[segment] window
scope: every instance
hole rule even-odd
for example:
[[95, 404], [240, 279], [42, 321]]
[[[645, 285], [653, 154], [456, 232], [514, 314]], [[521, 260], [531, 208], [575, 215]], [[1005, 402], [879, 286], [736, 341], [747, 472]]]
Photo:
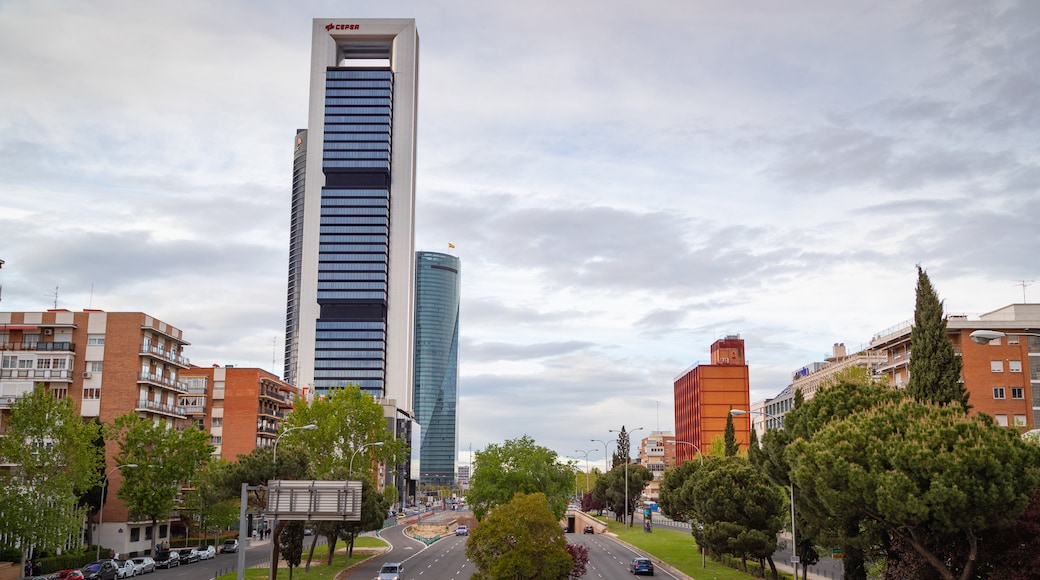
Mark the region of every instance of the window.
[[211, 436], [210, 440], [210, 444], [215, 445], [221, 445], [222, 443], [222, 437], [220, 436]]
[[140, 540], [140, 533], [141, 527], [132, 527], [130, 530], [130, 542], [136, 542]]
[[993, 399], [1005, 399], [1005, 387], [993, 387]]
[[1026, 426], [1026, 416], [1023, 414], [1015, 414], [1014, 417], [1014, 425], [1017, 427], [1022, 427]]
[[1008, 426], [1008, 418], [1006, 414], [999, 414], [994, 416], [997, 424], [1004, 427]]
[[92, 372], [98, 372], [98, 373], [103, 371], [103, 361], [89, 361], [88, 364], [88, 369]]
[[991, 372], [1003, 372], [1003, 361], [999, 360], [991, 360]]
[[88, 335], [87, 342], [88, 345], [105, 345], [105, 339], [104, 335]]
[[159, 539], [162, 539], [167, 537], [167, 524], [163, 524], [159, 526]]
[[66, 359], [62, 358], [60, 359], [56, 358], [52, 360], [52, 368], [57, 369], [66, 369]]
[[1019, 336], [1015, 335], [1008, 335], [1007, 337], [1008, 341], [1008, 345], [1019, 345], [1020, 341]]
[[2, 356], [2, 362], [0, 362], [0, 368], [17, 368], [17, 357], [13, 356]]
[[1011, 388], [1012, 394], [1012, 399], [1024, 399], [1024, 389], [1020, 387], [1016, 388]]
[[83, 393], [82, 400], [100, 400], [100, 388], [83, 388]]
[[223, 418], [221, 417], [213, 417], [215, 418], [211, 418], [211, 427], [222, 427], [222, 422]]
[[1016, 373], [1022, 373], [1022, 364], [1020, 360], [1008, 360], [1009, 368], [1009, 372]]
[[153, 535], [152, 530], [152, 526], [148, 526], [146, 527], [145, 528], [145, 540], [151, 540]]
[[51, 368], [51, 359], [42, 358], [37, 360], [37, 364], [36, 369], [47, 369]]

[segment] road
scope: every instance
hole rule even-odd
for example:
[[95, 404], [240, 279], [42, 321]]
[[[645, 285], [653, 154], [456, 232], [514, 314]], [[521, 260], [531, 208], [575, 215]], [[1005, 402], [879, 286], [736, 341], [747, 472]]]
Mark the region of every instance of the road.
[[[149, 580], [208, 580], [220, 575], [237, 570], [237, 553], [218, 554], [215, 558], [194, 563], [181, 565], [170, 569], [159, 569], [153, 574], [146, 574], [141, 578]], [[263, 541], [250, 541], [250, 546], [246, 548], [246, 569], [251, 568], [270, 561], [271, 547], [270, 539]], [[305, 558], [310, 546], [311, 537], [305, 537], [304, 552]], [[324, 539], [319, 537], [319, 545], [324, 544]], [[344, 545], [340, 541], [340, 548]]]

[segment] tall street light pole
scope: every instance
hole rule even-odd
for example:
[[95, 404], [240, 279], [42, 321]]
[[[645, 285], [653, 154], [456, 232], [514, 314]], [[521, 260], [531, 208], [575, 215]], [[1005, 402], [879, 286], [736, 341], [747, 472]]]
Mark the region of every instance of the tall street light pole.
[[585, 492], [587, 493], [590, 491], [589, 486], [589, 454], [595, 450], [587, 450], [589, 451], [581, 450], [575, 450], [575, 452], [582, 453], [584, 454], [586, 461], [586, 485]]
[[[790, 482], [789, 488], [790, 492], [791, 516], [792, 548], [792, 558], [791, 560], [794, 571], [794, 577], [798, 578], [798, 569], [799, 559], [797, 553], [797, 543], [795, 517], [795, 504], [793, 478], [788, 474]], [[740, 409], [730, 409], [730, 416], [739, 416], [755, 414], [780, 422], [780, 418], [761, 411], [748, 411]]]
[[[275, 580], [277, 573], [278, 558], [275, 557], [278, 539], [278, 523], [276, 519], [273, 523], [271, 535], [271, 567], [269, 573], [270, 580]], [[273, 447], [273, 456], [272, 460], [274, 477], [277, 477], [277, 450], [279, 441], [282, 437], [290, 432], [298, 430], [315, 430], [318, 428], [316, 424], [312, 423], [311, 424], [288, 428], [276, 437]], [[242, 533], [245, 531], [240, 529], [239, 534], [242, 539], [242, 544], [247, 545], [249, 535]], [[239, 549], [245, 551], [241, 548]]]
[[667, 443], [674, 445], [678, 444], [685, 445], [689, 445], [695, 449], [700, 460], [701, 465], [703, 465], [703, 454], [698, 446], [690, 442], [675, 440], [668, 440]]
[[[624, 475], [625, 483], [625, 489], [624, 508], [626, 512], [625, 516], [626, 520], [625, 525], [630, 528], [632, 522], [630, 505], [629, 498], [629, 487], [628, 468], [630, 461], [630, 454], [631, 438], [629, 438], [629, 449], [625, 449], [625, 455], [624, 459], [625, 463]], [[636, 431], [644, 430], [643, 426], [627, 432], [629, 434]], [[608, 430], [611, 432], [621, 433], [621, 430]]]
[[380, 441], [376, 442], [364, 444], [354, 451], [352, 455], [350, 460], [348, 473], [353, 474], [353, 462], [356, 455], [363, 450], [369, 447], [378, 446], [382, 446], [386, 442]]
[[139, 464], [131, 463], [130, 463], [114, 467], [105, 474], [101, 494], [101, 499], [99, 507], [98, 522], [98, 538], [96, 539], [97, 549], [96, 560], [100, 560], [101, 531], [103, 520], [103, 509], [105, 501], [105, 491], [107, 487], [108, 479], [111, 474], [124, 468], [137, 468]]
[[604, 475], [609, 471], [608, 463], [609, 457], [607, 442], [603, 440], [591, 439], [592, 442], [598, 442], [603, 443], [605, 456], [604, 460], [605, 464]]

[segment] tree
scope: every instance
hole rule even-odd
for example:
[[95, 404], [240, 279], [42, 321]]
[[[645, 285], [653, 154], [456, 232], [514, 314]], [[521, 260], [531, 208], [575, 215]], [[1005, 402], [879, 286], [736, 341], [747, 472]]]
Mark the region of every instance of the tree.
[[198, 474], [193, 490], [185, 495], [179, 511], [183, 513], [194, 513], [200, 536], [204, 537], [209, 532], [214, 532], [214, 542], [217, 541], [219, 531], [232, 527], [239, 522], [239, 502], [240, 494], [229, 494], [225, 483], [234, 467], [224, 459], [212, 462]]
[[[594, 499], [604, 502], [614, 513], [615, 521], [626, 521], [625, 514], [632, 514], [647, 483], [653, 479], [653, 473], [641, 465], [634, 464], [628, 466], [627, 472], [628, 478], [628, 484], [627, 489], [625, 483], [626, 469], [624, 465], [617, 466], [603, 478], [597, 480], [593, 495]], [[628, 495], [626, 499], [626, 488]]]
[[289, 567], [289, 579], [292, 580], [294, 568], [299, 566], [301, 562], [305, 524], [303, 521], [295, 520], [287, 523], [282, 532], [280, 540], [280, 545], [281, 557], [285, 560]]
[[[87, 520], [91, 521], [99, 511], [102, 501], [102, 484], [105, 473], [105, 464], [103, 460], [105, 451], [105, 440], [103, 434], [103, 428], [99, 420], [96, 416], [90, 421], [93, 425], [91, 430], [96, 430], [97, 436], [94, 440], [94, 444], [97, 449], [96, 453], [103, 459], [98, 462], [96, 469], [97, 475], [97, 483], [81, 493], [77, 501], [77, 507], [86, 511]], [[88, 525], [85, 530], [86, 546], [94, 545], [94, 527]]]
[[699, 461], [687, 461], [676, 467], [671, 468], [664, 473], [660, 487], [658, 504], [660, 511], [673, 520], [682, 521], [689, 521], [693, 518], [694, 510], [692, 494], [693, 487], [692, 482], [695, 472], [710, 460], [706, 458], [703, 463]]
[[120, 464], [137, 464], [137, 468], [122, 471], [123, 481], [117, 496], [124, 501], [132, 517], [142, 517], [150, 521], [153, 529], [151, 550], [154, 554], [157, 535], [153, 531], [158, 522], [167, 520], [181, 489], [182, 484], [192, 479], [210, 460], [214, 448], [209, 442], [209, 435], [193, 425], [183, 430], [174, 429], [172, 425], [164, 421], [153, 422], [145, 419], [132, 411], [117, 418], [109, 428], [108, 439], [118, 442], [119, 450], [116, 461]]
[[612, 457], [612, 469], [620, 465], [630, 462], [631, 458], [631, 448], [630, 437], [624, 425], [618, 433], [615, 449], [615, 452]]
[[84, 422], [74, 410], [71, 399], [56, 399], [48, 388], [38, 384], [32, 392], [15, 402], [5, 423], [6, 435], [0, 438], [0, 462], [15, 465], [0, 477], [0, 537], [5, 537], [10, 543], [22, 546], [22, 566], [30, 549], [54, 550], [64, 547], [77, 536], [83, 525], [83, 510], [76, 505], [79, 495], [99, 483], [99, 466], [103, 464], [103, 454], [94, 443], [99, 431], [97, 422]]
[[587, 572], [587, 567], [589, 559], [588, 554], [588, 548], [580, 544], [572, 544], [568, 543], [565, 548], [573, 561], [573, 567], [568, 577], [574, 579], [583, 577]]
[[559, 516], [552, 512], [546, 494], [538, 493], [519, 493], [510, 501], [499, 505], [476, 526], [466, 544], [466, 554], [479, 571], [472, 575], [473, 580], [525, 579], [554, 580], [568, 579], [575, 566], [575, 560], [567, 550], [566, 543], [559, 522]]
[[[1040, 480], [1036, 465], [1040, 457], [1036, 449], [1023, 442], [1014, 431], [997, 426], [986, 414], [972, 418], [959, 406], [940, 407], [911, 400], [884, 403], [843, 420], [831, 421], [809, 439], [795, 440], [785, 452], [796, 487], [810, 493], [831, 516], [845, 522], [857, 517], [876, 522], [893, 538], [910, 546], [945, 580], [970, 578], [979, 556], [979, 545], [991, 531], [1012, 525], [1024, 511]], [[942, 537], [961, 539], [967, 548], [945, 559], [929, 546], [930, 541]]]
[[559, 519], [563, 517], [573, 485], [573, 464], [561, 464], [555, 452], [535, 444], [534, 440], [525, 435], [519, 439], [508, 440], [502, 445], [490, 444], [483, 450], [475, 453], [475, 468], [471, 477], [471, 486], [466, 498], [479, 522], [495, 507], [510, 502], [517, 493], [543, 493], [547, 499], [550, 511]]
[[911, 339], [912, 354], [906, 392], [916, 400], [940, 405], [957, 404], [967, 411], [970, 407], [968, 403], [969, 393], [960, 381], [962, 362], [956, 354], [947, 332], [947, 320], [943, 313], [943, 305], [934, 289], [926, 272], [918, 265], [917, 297]]
[[724, 441], [725, 445], [724, 456], [729, 457], [736, 456], [739, 450], [739, 443], [736, 438], [735, 429], [732, 414], [727, 413], [725, 429], [724, 430]]

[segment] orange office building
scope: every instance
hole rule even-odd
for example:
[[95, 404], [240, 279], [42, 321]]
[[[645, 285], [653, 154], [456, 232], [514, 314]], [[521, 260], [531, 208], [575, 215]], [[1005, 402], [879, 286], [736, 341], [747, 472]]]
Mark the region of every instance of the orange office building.
[[[728, 414], [731, 409], [749, 410], [750, 406], [749, 372], [745, 357], [744, 342], [739, 336], [733, 335], [715, 341], [711, 346], [711, 364], [698, 364], [687, 370], [674, 381], [674, 392], [676, 453], [680, 464], [691, 459], [696, 459], [696, 448], [705, 453], [715, 437], [723, 437]], [[733, 418], [737, 440], [742, 450], [746, 449], [749, 442], [749, 424], [747, 416]], [[687, 442], [693, 445], [684, 445], [679, 442]]]

